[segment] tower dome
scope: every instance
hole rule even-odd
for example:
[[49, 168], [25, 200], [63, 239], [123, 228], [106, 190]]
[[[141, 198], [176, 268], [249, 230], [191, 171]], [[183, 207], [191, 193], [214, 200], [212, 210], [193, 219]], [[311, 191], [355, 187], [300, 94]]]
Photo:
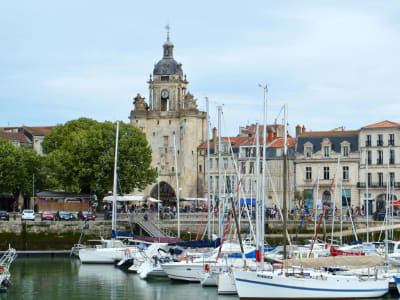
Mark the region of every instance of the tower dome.
[[170, 41], [169, 32], [168, 32], [166, 41], [163, 45], [163, 57], [155, 66], [153, 71], [153, 75], [183, 75], [182, 66], [182, 64], [178, 63], [173, 57], [173, 50], [174, 46], [172, 42]]

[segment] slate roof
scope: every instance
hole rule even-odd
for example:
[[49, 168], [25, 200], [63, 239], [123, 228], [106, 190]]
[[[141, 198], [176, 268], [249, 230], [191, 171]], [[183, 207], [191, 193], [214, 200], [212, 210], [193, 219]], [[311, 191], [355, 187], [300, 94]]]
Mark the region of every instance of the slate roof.
[[0, 130], [0, 138], [13, 142], [17, 142], [21, 144], [29, 144], [30, 142], [23, 133], [24, 132], [8, 132]]
[[331, 149], [339, 154], [341, 151], [341, 143], [345, 141], [350, 142], [350, 152], [358, 152], [358, 131], [323, 131], [325, 132], [319, 131], [321, 132], [306, 132], [301, 135], [297, 137], [296, 150], [297, 153], [304, 153], [304, 143], [310, 142], [313, 146], [313, 153], [317, 152], [321, 150], [321, 144], [324, 138], [328, 138], [331, 143]]

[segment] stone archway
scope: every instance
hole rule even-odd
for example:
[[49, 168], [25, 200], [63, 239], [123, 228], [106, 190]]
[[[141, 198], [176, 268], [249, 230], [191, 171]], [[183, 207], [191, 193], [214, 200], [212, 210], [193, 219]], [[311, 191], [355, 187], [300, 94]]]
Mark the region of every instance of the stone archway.
[[151, 191], [150, 196], [155, 199], [158, 199], [158, 195], [163, 202], [163, 203], [172, 201], [176, 201], [176, 195], [174, 190], [171, 186], [171, 185], [164, 181], [163, 181], [159, 183], [160, 188], [160, 192], [158, 194], [158, 184], [154, 185], [154, 186]]
[[386, 203], [387, 197], [391, 203], [397, 201], [397, 196], [392, 194], [391, 194], [388, 198], [386, 194], [379, 194], [376, 198], [376, 211], [379, 212], [384, 212], [386, 209]]

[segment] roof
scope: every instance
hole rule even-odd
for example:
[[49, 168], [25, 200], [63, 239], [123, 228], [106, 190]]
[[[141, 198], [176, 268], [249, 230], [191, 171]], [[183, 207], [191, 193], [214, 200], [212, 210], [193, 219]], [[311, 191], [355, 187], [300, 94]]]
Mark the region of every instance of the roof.
[[35, 196], [44, 197], [90, 197], [90, 194], [78, 193], [61, 192], [57, 191], [43, 191], [35, 194], [37, 195]]
[[0, 129], [0, 138], [13, 142], [18, 142], [21, 144], [29, 143], [29, 141], [23, 133], [24, 132], [9, 132], [1, 131]]
[[296, 150], [297, 153], [304, 153], [304, 144], [310, 142], [313, 146], [313, 153], [317, 152], [321, 150], [321, 144], [324, 138], [328, 138], [331, 143], [331, 149], [339, 154], [341, 151], [341, 143], [347, 141], [350, 145], [350, 152], [358, 152], [358, 131], [328, 131], [320, 132], [307, 132], [297, 137]]
[[[221, 140], [227, 142], [231, 142], [232, 147], [237, 147], [249, 140], [249, 137], [245, 136], [243, 137], [221, 137]], [[207, 147], [207, 141], [199, 146], [199, 149], [206, 149]], [[211, 138], [210, 140], [210, 148], [214, 148], [215, 145], [213, 140]]]
[[[285, 139], [283, 138], [277, 138], [268, 145], [269, 148], [283, 148], [284, 146]], [[296, 138], [289, 138], [291, 137], [287, 138], [287, 144], [288, 148], [294, 148], [296, 143]]]
[[363, 127], [361, 128], [364, 129], [381, 128], [387, 128], [400, 127], [400, 123], [393, 122], [391, 121], [386, 120], [381, 122], [380, 122]]
[[52, 130], [53, 126], [48, 126], [30, 127], [24, 126], [24, 130], [25, 129], [31, 133], [33, 135], [44, 135], [48, 134]]
[[338, 136], [351, 135], [358, 134], [358, 131], [356, 130], [347, 130], [349, 131], [341, 130], [331, 130], [329, 131], [312, 131], [304, 132], [300, 135], [303, 136]]

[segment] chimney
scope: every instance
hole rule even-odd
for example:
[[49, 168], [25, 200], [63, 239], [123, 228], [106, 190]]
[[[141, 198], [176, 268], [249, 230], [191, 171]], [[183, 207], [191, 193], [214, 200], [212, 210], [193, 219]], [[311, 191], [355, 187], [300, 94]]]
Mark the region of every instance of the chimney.
[[212, 139], [214, 142], [214, 144], [217, 140], [217, 128], [215, 127], [213, 127], [212, 132]]
[[307, 132], [306, 131], [306, 129], [303, 123], [302, 132], [303, 133]]
[[268, 143], [272, 142], [273, 140], [272, 134], [272, 130], [269, 126], [268, 128], [268, 132], [267, 139]]
[[302, 132], [301, 127], [299, 124], [296, 126], [296, 136], [297, 138], [300, 134], [301, 135]]

